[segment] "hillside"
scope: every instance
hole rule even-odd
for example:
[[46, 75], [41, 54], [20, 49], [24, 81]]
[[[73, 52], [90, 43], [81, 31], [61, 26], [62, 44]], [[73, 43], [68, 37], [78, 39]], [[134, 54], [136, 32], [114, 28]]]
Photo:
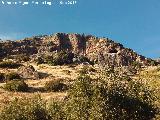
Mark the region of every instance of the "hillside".
[[100, 120], [109, 119], [118, 120], [116, 119], [125, 120], [131, 119], [142, 120], [153, 120], [151, 119], [160, 120], [160, 96], [159, 92], [160, 78], [160, 68], [157, 62], [138, 54], [131, 49], [125, 47], [121, 44], [113, 41], [107, 38], [100, 38], [90, 35], [71, 34], [61, 33], [57, 33], [52, 35], [37, 36], [21, 40], [0, 42], [0, 116], [2, 120], [22, 119], [29, 120], [53, 120], [80, 120], [84, 117], [84, 120]]
[[16, 57], [16, 56], [21, 54], [30, 55], [28, 56], [35, 55], [30, 58], [32, 58], [38, 56], [42, 56], [45, 54], [51, 54], [54, 52], [63, 51], [61, 50], [67, 51], [65, 50], [70, 51], [76, 55], [81, 55], [85, 56], [90, 59], [90, 61], [100, 64], [104, 66], [105, 65], [124, 66], [128, 66], [132, 64], [133, 62], [137, 62], [142, 64], [145, 65], [149, 65], [153, 62], [155, 62], [151, 59], [150, 59], [138, 54], [131, 49], [127, 48], [125, 48], [122, 44], [118, 43], [115, 42], [107, 38], [100, 38], [90, 35], [71, 34], [61, 33], [55, 33], [57, 34], [49, 35], [37, 36], [29, 38], [25, 38], [24, 40], [12, 41], [0, 42], [0, 57], [3, 58], [7, 56], [12, 56]]

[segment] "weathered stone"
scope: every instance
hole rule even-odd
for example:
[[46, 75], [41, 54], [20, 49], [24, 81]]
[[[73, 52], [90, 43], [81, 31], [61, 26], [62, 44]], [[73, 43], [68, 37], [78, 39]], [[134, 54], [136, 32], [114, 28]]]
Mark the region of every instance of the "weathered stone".
[[123, 47], [123, 45], [119, 43], [117, 43], [107, 38], [98, 38], [94, 36], [90, 35], [71, 34], [61, 33], [57, 33], [53, 35], [37, 36], [31, 38], [27, 38], [23, 40], [16, 41], [12, 41], [0, 42], [0, 57], [5, 57], [8, 55], [29, 54], [27, 55], [44, 54], [51, 54], [52, 52], [64, 50], [65, 51], [70, 51], [74, 53], [75, 54], [82, 55], [87, 57], [92, 61], [98, 61], [98, 64], [103, 66], [104, 65], [124, 66], [128, 66], [135, 62], [135, 61], [140, 63], [143, 65], [149, 65], [151, 60], [140, 55], [133, 51], [133, 50]]
[[29, 79], [39, 79], [40, 77], [38, 73], [34, 68], [33, 66], [29, 65], [27, 66], [22, 66], [19, 68], [18, 68], [17, 72], [22, 78]]

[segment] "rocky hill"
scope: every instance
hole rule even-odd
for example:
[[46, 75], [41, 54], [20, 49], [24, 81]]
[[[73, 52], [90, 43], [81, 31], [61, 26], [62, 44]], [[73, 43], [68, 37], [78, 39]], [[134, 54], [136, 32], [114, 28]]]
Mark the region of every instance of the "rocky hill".
[[125, 66], [128, 66], [135, 62], [141, 63], [143, 65], [149, 65], [154, 60], [145, 57], [136, 53], [132, 49], [126, 48], [121, 44], [113, 41], [107, 38], [99, 38], [91, 35], [77, 34], [57, 33], [56, 34], [50, 35], [37, 36], [23, 39], [24, 40], [10, 41], [0, 42], [0, 57], [3, 58], [9, 56], [15, 56], [21, 54], [26, 54], [30, 56], [33, 55], [51, 54], [53, 52], [57, 52], [62, 50], [66, 51], [70, 51], [74, 53], [76, 55], [81, 55], [85, 56], [95, 63], [97, 63], [103, 65]]
[[125, 48], [122, 44], [115, 42], [107, 38], [98, 38], [93, 35], [57, 33], [58, 34], [50, 35], [36, 36], [15, 41], [5, 41], [0, 42], [0, 116], [1, 120], [26, 119], [30, 119], [30, 118], [42, 120], [48, 120], [52, 119], [59, 120], [79, 120], [84, 119], [88, 120], [93, 119], [115, 119], [123, 120], [121, 119], [132, 120], [160, 120], [160, 66], [149, 66], [160, 62], [145, 57], [138, 54], [129, 48]]

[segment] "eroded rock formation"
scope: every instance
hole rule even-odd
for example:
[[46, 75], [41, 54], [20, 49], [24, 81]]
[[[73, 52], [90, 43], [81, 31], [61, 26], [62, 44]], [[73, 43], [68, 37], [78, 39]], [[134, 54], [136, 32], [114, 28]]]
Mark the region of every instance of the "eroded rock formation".
[[71, 51], [76, 54], [81, 55], [83, 55], [89, 58], [90, 60], [102, 65], [108, 65], [108, 64], [116, 66], [127, 66], [131, 64], [135, 61], [144, 64], [142, 65], [147, 65], [152, 60], [147, 58], [143, 56], [138, 54], [132, 50], [127, 48], [123, 47], [123, 45], [119, 43], [117, 43], [107, 38], [98, 38], [94, 36], [90, 35], [71, 34], [61, 33], [55, 33], [57, 34], [50, 35], [38, 36], [30, 38], [25, 38], [24, 40], [14, 41], [10, 41], [0, 42], [0, 57], [5, 57], [9, 55], [27, 54], [29, 55], [40, 54], [44, 54], [48, 53], [49, 54], [56, 51], [65, 50]]

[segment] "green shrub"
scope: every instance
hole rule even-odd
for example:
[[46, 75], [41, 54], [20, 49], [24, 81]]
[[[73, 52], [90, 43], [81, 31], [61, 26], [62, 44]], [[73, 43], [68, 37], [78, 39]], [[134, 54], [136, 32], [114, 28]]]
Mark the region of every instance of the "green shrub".
[[136, 61], [135, 61], [133, 62], [132, 62], [131, 66], [135, 68], [136, 69], [140, 69], [142, 66], [142, 64]]
[[19, 76], [20, 75], [14, 72], [11, 72], [5, 75], [7, 81], [8, 80], [12, 80], [21, 79], [21, 77]]
[[151, 66], [156, 66], [158, 63], [155, 61], [153, 60], [150, 62]]
[[[100, 81], [102, 87], [101, 88], [102, 94], [99, 95], [103, 95], [103, 99], [105, 103], [105, 106], [102, 107], [107, 111], [105, 111], [107, 116], [106, 116], [105, 120], [107, 118], [115, 120], [120, 119], [135, 119], [142, 120], [149, 119], [147, 120], [153, 119], [156, 113], [156, 109], [154, 105], [154, 101], [155, 97], [154, 96], [154, 92], [151, 91], [148, 86], [139, 80], [135, 80], [131, 79], [129, 80], [123, 77], [119, 76], [120, 75], [115, 72], [112, 72], [108, 71], [102, 79], [102, 81]], [[107, 106], [107, 108], [104, 107]]]
[[53, 60], [53, 56], [47, 55], [45, 56], [44, 57], [44, 62], [50, 65], [51, 64]]
[[79, 70], [78, 69], [78, 73], [81, 75], [79, 76], [83, 75], [81, 76], [88, 74], [88, 67], [86, 66], [82, 66], [84, 67]]
[[100, 85], [102, 86], [94, 85], [92, 89], [92, 93], [93, 91], [90, 103], [91, 108], [90, 106], [89, 110], [90, 108], [89, 118], [87, 119], [96, 120], [105, 120], [103, 119], [108, 120], [106, 119], [110, 120], [109, 119], [113, 120], [112, 119], [108, 117], [109, 113], [107, 108], [109, 107], [106, 102], [107, 100], [107, 99], [104, 86]]
[[82, 63], [85, 62], [87, 62], [92, 65], [95, 63], [91, 61], [90, 60], [90, 59], [85, 56], [81, 55], [82, 56], [78, 56], [78, 61]]
[[15, 80], [17, 81], [8, 81], [3, 87], [3, 89], [10, 91], [19, 92], [27, 92], [29, 89], [28, 85], [23, 81], [19, 81]]
[[67, 85], [63, 83], [59, 80], [54, 80], [56, 81], [52, 81], [46, 82], [45, 86], [45, 90], [48, 91], [58, 92], [62, 91], [66, 91], [68, 89]]
[[4, 62], [0, 62], [0, 68], [14, 68], [12, 69], [17, 68], [21, 66], [21, 64], [15, 63], [11, 61], [2, 61]]
[[88, 62], [89, 61], [87, 57], [81, 55], [80, 57], [79, 55], [79, 61], [82, 62]]
[[79, 70], [78, 71], [79, 74], [82, 75], [88, 74], [90, 72], [96, 72], [96, 70], [92, 67], [90, 67], [86, 65], [84, 66], [83, 67], [83, 68]]
[[44, 58], [46, 61], [52, 61], [53, 57], [54, 56], [49, 55], [45, 55]]
[[69, 70], [64, 70], [62, 71], [68, 75], [72, 74], [71, 73], [71, 71]]
[[25, 62], [30, 61], [30, 59], [29, 55], [23, 54], [19, 55], [18, 55], [16, 59], [18, 59], [18, 61], [23, 62], [21, 61]]
[[[39, 97], [34, 97], [36, 98], [29, 99], [25, 98], [21, 99], [16, 99], [10, 103], [11, 104], [5, 106], [2, 111], [0, 115], [1, 119], [2, 120], [54, 120], [54, 118], [52, 119], [48, 112], [47, 108], [46, 107], [46, 102], [44, 101]], [[57, 118], [56, 120], [58, 120]]]
[[48, 64], [54, 66], [59, 65], [63, 65], [63, 62], [61, 58], [60, 57], [56, 55], [56, 56], [53, 57], [52, 61], [48, 61]]
[[36, 61], [37, 65], [45, 63], [44, 62], [44, 61], [42, 57], [37, 57]]
[[92, 68], [94, 67], [89, 67], [88, 70], [90, 72], [96, 72], [96, 69]]
[[0, 73], [0, 82], [5, 80], [5, 74], [4, 73]]
[[63, 109], [63, 103], [58, 102], [54, 100], [51, 100], [51, 102], [47, 102], [43, 100], [42, 99], [39, 95], [32, 98], [25, 98], [19, 99], [21, 98], [16, 98], [15, 100], [10, 102], [9, 105], [5, 105], [0, 115], [1, 120], [65, 120], [65, 115]]
[[89, 76], [79, 76], [81, 77], [77, 78], [75, 82], [69, 91], [68, 100], [66, 103], [64, 110], [65, 110], [67, 120], [88, 120], [89, 115], [90, 111], [89, 112], [90, 108], [90, 103], [92, 94], [92, 90], [91, 79]]
[[154, 95], [152, 91], [146, 86], [142, 83], [138, 81], [131, 80], [125, 79], [115, 72], [111, 70], [109, 70], [103, 75], [101, 77], [97, 82], [92, 82], [90, 78], [89, 77], [85, 75], [81, 75], [75, 83], [71, 88], [65, 108], [67, 119], [72, 120], [82, 120], [80, 119], [89, 120], [109, 120], [107, 119], [116, 120], [147, 120], [145, 119], [150, 120], [154, 117], [156, 113], [156, 109], [153, 104], [154, 102]]
[[160, 71], [160, 67], [158, 66], [156, 70], [158, 73]]
[[[75, 81], [69, 90], [67, 98], [64, 103], [60, 103], [53, 101], [49, 105], [40, 98], [35, 99], [31, 100], [27, 99], [28, 100], [16, 100], [4, 108], [0, 116], [1, 120], [13, 120], [11, 119], [20, 120], [150, 120], [154, 118], [156, 113], [156, 109], [154, 105], [153, 106], [155, 99], [154, 94], [147, 85], [142, 82], [141, 80], [137, 80], [131, 79], [127, 77], [122, 76], [112, 69], [109, 69], [102, 73], [97, 81], [93, 81], [89, 76], [85, 75], [80, 75]], [[46, 83], [47, 87], [52, 90], [52, 86], [56, 86], [56, 91], [63, 90], [59, 86], [60, 81], [57, 82], [54, 81]]]
[[74, 54], [70, 52], [61, 51], [57, 53], [54, 54], [56, 55], [51, 56], [47, 56], [45, 59], [48, 64], [51, 65], [58, 65], [71, 64], [73, 61]]
[[22, 58], [22, 62], [23, 61], [25, 62], [30, 61], [30, 57], [28, 56], [23, 56]]
[[64, 103], [62, 102], [60, 102], [53, 100], [49, 103], [48, 107], [48, 111], [50, 116], [51, 116], [52, 120], [65, 120], [65, 112], [63, 110]]

